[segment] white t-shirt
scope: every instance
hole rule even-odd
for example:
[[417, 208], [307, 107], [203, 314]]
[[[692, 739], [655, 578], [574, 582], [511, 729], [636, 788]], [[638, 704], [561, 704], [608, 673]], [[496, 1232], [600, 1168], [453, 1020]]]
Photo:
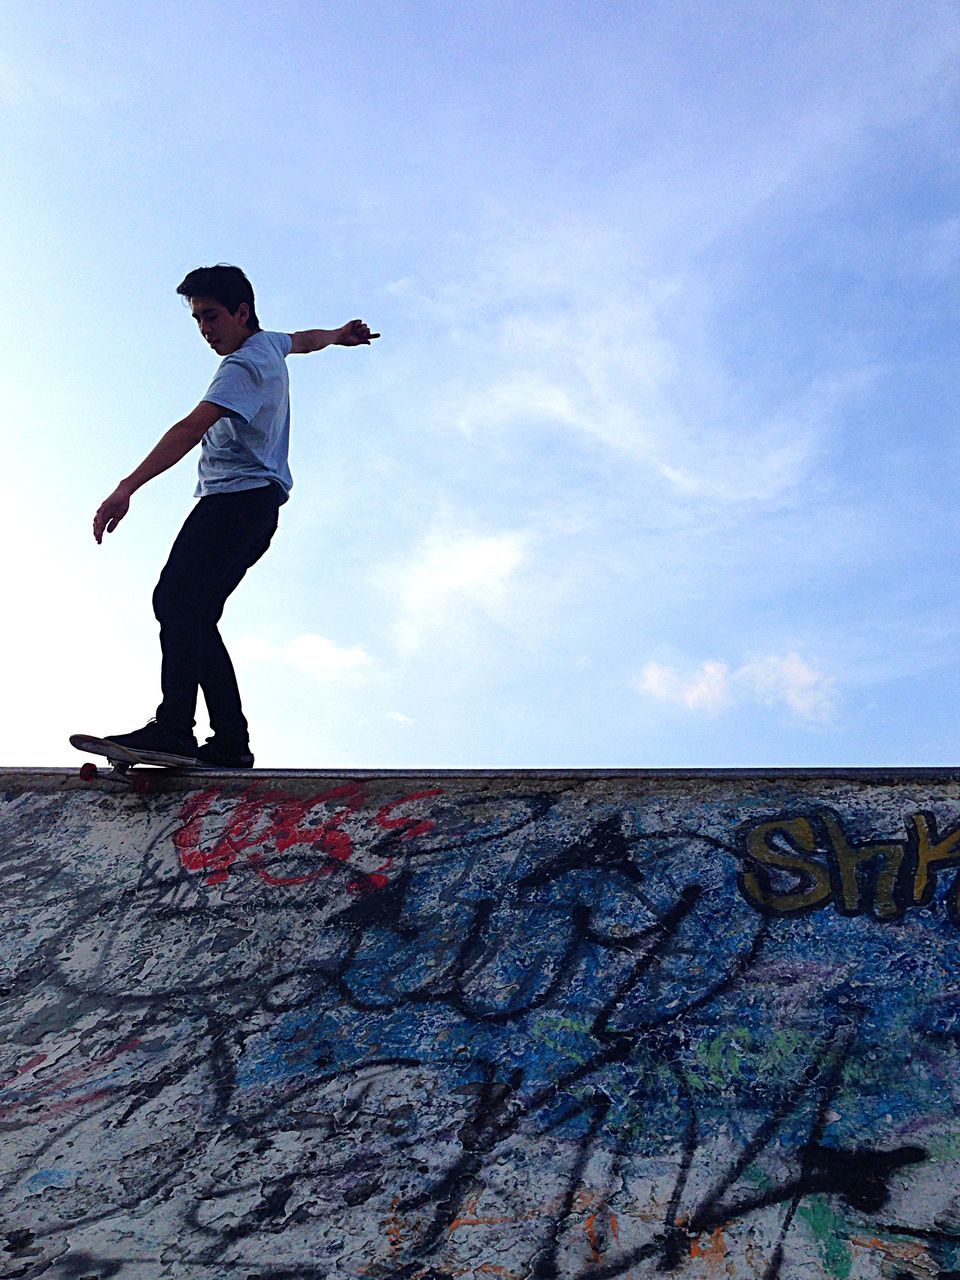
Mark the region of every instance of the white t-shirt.
[[289, 334], [259, 330], [250, 336], [238, 350], [224, 357], [203, 399], [227, 410], [202, 437], [196, 497], [260, 487], [270, 481], [282, 491], [281, 502], [286, 501], [293, 483], [288, 463], [290, 414], [289, 385], [285, 360], [293, 345]]

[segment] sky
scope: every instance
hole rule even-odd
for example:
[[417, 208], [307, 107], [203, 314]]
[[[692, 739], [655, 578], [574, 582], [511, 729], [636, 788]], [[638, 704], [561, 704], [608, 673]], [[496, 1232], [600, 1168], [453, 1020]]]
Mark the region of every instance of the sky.
[[221, 629], [236, 662], [258, 766], [318, 768], [632, 768], [954, 765], [960, 756], [960, 534], [957, 329], [960, 256], [960, 9], [937, 0], [552, 2], [182, 3], [39, 3], [0, 8], [4, 442], [1, 762], [12, 766], [80, 764], [67, 736], [127, 732], [151, 718], [159, 698], [159, 647], [149, 599], [172, 540], [192, 504], [196, 454], [137, 492], [126, 520], [98, 548], [89, 529], [95, 509], [168, 428], [201, 400], [217, 365], [174, 289], [192, 267], [237, 262], [252, 279], [264, 328], [289, 331], [362, 318], [383, 335], [373, 346], [290, 357], [294, 490], [272, 548], [229, 601]]

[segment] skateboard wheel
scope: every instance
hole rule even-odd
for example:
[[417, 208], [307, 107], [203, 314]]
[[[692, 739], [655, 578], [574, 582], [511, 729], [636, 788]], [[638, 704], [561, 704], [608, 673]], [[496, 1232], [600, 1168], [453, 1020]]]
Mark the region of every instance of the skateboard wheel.
[[80, 767], [79, 774], [80, 778], [85, 781], [91, 781], [98, 776], [98, 769], [97, 765], [91, 762], [86, 762]]

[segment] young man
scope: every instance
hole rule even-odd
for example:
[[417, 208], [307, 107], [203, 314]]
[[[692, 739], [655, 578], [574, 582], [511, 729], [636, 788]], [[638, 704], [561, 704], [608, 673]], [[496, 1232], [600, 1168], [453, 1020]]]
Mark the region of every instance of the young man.
[[[196, 504], [175, 541], [152, 598], [160, 628], [162, 700], [153, 721], [132, 733], [112, 735], [110, 740], [135, 750], [171, 753], [220, 767], [249, 768], [254, 764], [235, 673], [217, 626], [227, 599], [248, 570], [266, 551], [277, 526], [279, 508], [288, 498], [292, 483], [288, 465], [289, 399], [285, 357], [292, 353], [310, 353], [331, 345], [358, 346], [378, 337], [359, 319], [332, 330], [315, 329], [288, 334], [263, 331], [256, 316], [253, 288], [240, 268], [223, 264], [191, 271], [176, 289], [188, 302], [202, 337], [222, 359], [212, 384], [194, 410], [168, 430], [142, 462], [99, 507], [92, 525], [97, 544], [122, 521], [135, 491], [201, 444]], [[198, 689], [203, 691], [213, 734], [201, 748], [193, 735]]]

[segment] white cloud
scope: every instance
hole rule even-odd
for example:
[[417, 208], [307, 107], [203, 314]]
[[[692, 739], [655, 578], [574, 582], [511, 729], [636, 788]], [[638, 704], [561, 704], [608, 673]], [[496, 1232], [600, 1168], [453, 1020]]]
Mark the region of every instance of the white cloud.
[[734, 683], [747, 697], [766, 705], [784, 704], [801, 720], [820, 723], [830, 721], [835, 709], [835, 681], [813, 668], [794, 651], [782, 657], [769, 656], [756, 659], [744, 664], [732, 677]]
[[420, 648], [427, 634], [456, 624], [462, 620], [465, 611], [495, 616], [501, 614], [510, 580], [524, 559], [524, 536], [515, 531], [492, 535], [434, 533], [428, 536], [413, 561], [390, 575], [391, 584], [399, 592], [399, 615], [395, 630], [398, 647], [406, 653]]
[[726, 369], [711, 329], [724, 297], [722, 271], [707, 277], [693, 265], [680, 275], [657, 272], [627, 240], [612, 231], [601, 233], [569, 220], [494, 225], [479, 257], [459, 278], [415, 299], [425, 315], [439, 321], [449, 334], [446, 386], [434, 399], [438, 425], [454, 422], [470, 437], [493, 432], [506, 441], [534, 425], [555, 427], [559, 447], [572, 435], [637, 467], [674, 499], [725, 504], [769, 500], [797, 489], [816, 463], [820, 438], [838, 412], [863, 386], [858, 370], [851, 375], [840, 358], [839, 368], [812, 376], [805, 387], [768, 392]]
[[705, 660], [697, 670], [685, 674], [672, 667], [655, 662], [647, 663], [640, 674], [630, 684], [639, 692], [659, 700], [714, 715], [738, 704], [757, 703], [767, 706], [783, 705], [800, 721], [811, 723], [828, 723], [835, 712], [835, 680], [812, 668], [796, 651], [782, 656], [770, 655], [753, 659], [732, 670], [725, 661]]
[[714, 714], [733, 702], [729, 672], [726, 664], [718, 661], [705, 661], [699, 670], [688, 676], [683, 676], [673, 668], [654, 662], [647, 663], [641, 675], [630, 681], [634, 688], [659, 700], [680, 704], [692, 710], [705, 710]]
[[327, 638], [317, 634], [302, 634], [283, 644], [275, 645], [254, 636], [243, 637], [233, 645], [236, 658], [242, 662], [267, 662], [283, 665], [322, 680], [371, 672], [376, 666], [375, 660], [362, 646], [342, 647]]
[[404, 728], [412, 727], [415, 723], [414, 719], [398, 711], [390, 711], [386, 713], [386, 718], [392, 722]]
[[545, 420], [576, 425], [578, 418], [567, 391], [541, 375], [524, 373], [498, 382], [472, 395], [457, 414], [456, 421], [461, 430], [471, 434], [476, 430], [517, 421]]

